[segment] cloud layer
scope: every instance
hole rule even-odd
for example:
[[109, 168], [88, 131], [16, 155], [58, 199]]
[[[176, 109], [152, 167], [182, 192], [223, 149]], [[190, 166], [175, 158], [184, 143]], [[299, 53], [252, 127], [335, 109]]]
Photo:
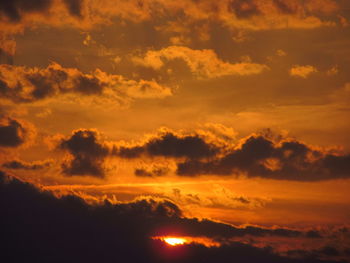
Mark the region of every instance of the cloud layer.
[[[4, 258], [11, 258], [12, 262], [18, 262], [22, 260], [60, 262], [68, 258], [75, 261], [94, 262], [103, 258], [105, 262], [111, 262], [123, 260], [129, 260], [133, 262], [193, 262], [203, 262], [203, 256], [207, 262], [221, 261], [219, 262], [231, 262], [232, 258], [244, 260], [248, 262], [305, 262], [302, 260], [279, 256], [270, 249], [256, 247], [238, 242], [228, 242], [218, 247], [208, 247], [198, 244], [191, 244], [183, 247], [178, 251], [169, 250], [163, 242], [152, 240], [152, 236], [179, 234], [191, 236], [215, 237], [218, 241], [229, 237], [250, 236], [254, 237], [271, 236], [290, 238], [301, 237], [308, 234], [300, 231], [281, 228], [272, 229], [256, 227], [237, 228], [233, 226], [206, 220], [191, 219], [182, 217], [181, 210], [174, 204], [165, 200], [144, 199], [129, 203], [112, 204], [107, 200], [104, 205], [92, 206], [87, 204], [80, 198], [72, 195], [59, 198], [54, 197], [51, 193], [40, 191], [32, 185], [7, 176], [1, 171], [0, 176], [0, 208], [2, 215], [2, 226], [4, 230], [1, 239], [4, 246]], [[336, 262], [318, 260], [315, 254], [307, 262]], [[183, 248], [189, 253], [179, 254]]]
[[263, 136], [254, 135], [245, 139], [240, 146], [231, 150], [224, 156], [208, 162], [194, 161], [190, 160], [179, 164], [177, 172], [179, 175], [190, 176], [205, 174], [230, 175], [268, 178], [280, 180], [314, 181], [341, 178], [348, 178], [350, 175], [350, 154], [339, 154], [323, 151], [296, 140], [284, 140], [277, 142]]
[[94, 130], [78, 130], [69, 138], [63, 139], [58, 148], [68, 151], [70, 155], [70, 162], [63, 164], [65, 174], [90, 175], [103, 177], [104, 173], [103, 164], [107, 157], [114, 158], [121, 158], [131, 160], [147, 160], [154, 163], [154, 167], [136, 167], [134, 172], [136, 176], [144, 177], [163, 176], [169, 174], [169, 167], [165, 165], [156, 165], [159, 160], [169, 159], [176, 163], [176, 174], [180, 176], [195, 176], [206, 175], [244, 177], [252, 178], [257, 177], [279, 180], [314, 181], [348, 178], [350, 174], [350, 155], [339, 151], [322, 149], [291, 138], [286, 138], [270, 134], [253, 134], [235, 143], [229, 142], [223, 143], [221, 139], [208, 140], [205, 136], [196, 133], [185, 135], [166, 130], [159, 134], [150, 137], [142, 143], [136, 144], [130, 144], [123, 142], [104, 142], [100, 137], [98, 132]]
[[164, 87], [153, 81], [142, 80], [138, 81], [126, 79], [119, 75], [110, 75], [105, 73], [98, 69], [91, 74], [85, 74], [74, 68], [64, 68], [56, 63], [52, 63], [46, 68], [31, 68], [19, 66], [0, 65], [0, 98], [6, 99], [16, 103], [28, 103], [54, 97], [58, 95], [71, 94], [77, 94], [89, 96], [95, 95], [118, 103], [127, 99], [142, 98], [161, 98], [172, 95], [170, 88]]

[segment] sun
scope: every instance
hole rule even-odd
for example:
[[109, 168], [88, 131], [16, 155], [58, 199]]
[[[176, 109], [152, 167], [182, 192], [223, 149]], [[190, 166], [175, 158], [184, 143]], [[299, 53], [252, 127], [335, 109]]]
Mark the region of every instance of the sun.
[[186, 241], [187, 240], [183, 238], [171, 237], [167, 237], [163, 239], [166, 243], [172, 246], [175, 246], [184, 244]]

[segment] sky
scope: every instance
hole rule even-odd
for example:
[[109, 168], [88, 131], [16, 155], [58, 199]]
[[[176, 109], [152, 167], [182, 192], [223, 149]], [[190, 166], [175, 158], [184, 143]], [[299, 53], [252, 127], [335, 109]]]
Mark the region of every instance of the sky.
[[[0, 196], [8, 255], [16, 263], [28, 258], [36, 261], [63, 262], [67, 257], [79, 262], [114, 262], [121, 259], [135, 262], [230, 262], [234, 259], [245, 262], [350, 262], [350, 120], [350, 2], [346, 0], [138, 0], [0, 0]], [[163, 240], [168, 236], [185, 238], [184, 244], [172, 247]]]

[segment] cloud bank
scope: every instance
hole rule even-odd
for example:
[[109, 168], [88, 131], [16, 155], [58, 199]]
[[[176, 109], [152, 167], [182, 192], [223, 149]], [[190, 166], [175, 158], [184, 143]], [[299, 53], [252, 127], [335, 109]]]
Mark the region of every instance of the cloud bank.
[[163, 98], [167, 96], [171, 96], [172, 92], [170, 88], [164, 87], [153, 81], [142, 80], [138, 81], [125, 79], [123, 76], [107, 74], [98, 69], [94, 72], [90, 74], [86, 74], [74, 68], [64, 68], [60, 65], [56, 63], [52, 63], [46, 68], [32, 68], [20, 66], [15, 66], [0, 64], [0, 98], [11, 101], [15, 103], [29, 103], [55, 97], [58, 95], [72, 94], [76, 94], [88, 96], [95, 96], [114, 101], [116, 103], [129, 99], [144, 98]]
[[[238, 242], [227, 242], [218, 247], [208, 247], [198, 244], [185, 245], [177, 250], [171, 250], [163, 243], [158, 240], [152, 240], [152, 236], [157, 236], [165, 234], [178, 234], [222, 238], [242, 236], [273, 236], [289, 238], [301, 237], [307, 234], [299, 231], [281, 228], [272, 229], [255, 227], [237, 228], [233, 226], [208, 220], [201, 220], [184, 218], [179, 207], [169, 201], [161, 200], [144, 199], [129, 203], [112, 204], [108, 201], [101, 205], [91, 206], [78, 197], [71, 195], [58, 198], [29, 184], [0, 172], [0, 205], [3, 233], [0, 238], [4, 247], [3, 257], [12, 260], [9, 262], [32, 261], [39, 261], [62, 262], [68, 258], [78, 262], [95, 262], [102, 259], [106, 262], [113, 262], [123, 260], [134, 262], [203, 262], [203, 258], [208, 262], [231, 262], [232, 258], [243, 260], [247, 262], [288, 262], [292, 263], [305, 262], [304, 259], [297, 259], [278, 255], [268, 248], [260, 248]], [[308, 262], [337, 262], [319, 260], [317, 255], [308, 258]], [[178, 252], [188, 251], [184, 254]]]

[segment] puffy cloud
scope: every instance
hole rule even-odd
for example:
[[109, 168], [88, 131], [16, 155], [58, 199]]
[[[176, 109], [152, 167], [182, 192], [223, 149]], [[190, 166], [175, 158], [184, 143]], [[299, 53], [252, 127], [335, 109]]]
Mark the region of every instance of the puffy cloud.
[[125, 158], [137, 158], [143, 156], [141, 155], [151, 156], [170, 157], [179, 158], [183, 157], [192, 159], [207, 158], [215, 156], [218, 153], [219, 149], [215, 144], [207, 143], [204, 139], [197, 135], [186, 135], [182, 136], [169, 131], [166, 131], [158, 137], [153, 137], [143, 144], [132, 146], [118, 146], [114, 147], [113, 152], [116, 155]]
[[18, 120], [8, 117], [4, 117], [0, 116], [0, 147], [17, 147], [26, 143], [32, 140], [35, 134], [35, 131], [33, 127], [27, 123], [25, 123], [22, 121]]
[[73, 132], [71, 137], [67, 139], [63, 139], [58, 146], [60, 149], [68, 151], [69, 155], [69, 159], [62, 164], [63, 173], [69, 176], [84, 175], [88, 175], [102, 178], [105, 174], [104, 167], [104, 161], [107, 156], [109, 151], [108, 147], [99, 141], [99, 135], [96, 131], [92, 130], [77, 130]]
[[[128, 159], [139, 159], [148, 157], [151, 162], [144, 166], [136, 167], [134, 171], [135, 176], [147, 177], [164, 176], [174, 169], [172, 166], [175, 161], [176, 173], [180, 176], [219, 175], [225, 175], [269, 178], [279, 180], [311, 181], [328, 180], [342, 178], [348, 178], [350, 174], [350, 154], [339, 151], [319, 148], [294, 139], [274, 134], [269, 131], [251, 135], [237, 142], [230, 139], [215, 138], [200, 132], [189, 135], [179, 134], [166, 129], [157, 135], [150, 136], [147, 140], [139, 144], [123, 142], [114, 142], [107, 143], [102, 141], [97, 131], [93, 130], [75, 130], [71, 138], [62, 140], [59, 147], [68, 151], [71, 155], [69, 161], [63, 164], [63, 169], [66, 174], [75, 175], [88, 174], [99, 177], [104, 177], [104, 162], [106, 157], [116, 157]], [[168, 166], [164, 163], [165, 158], [170, 158], [172, 165]], [[157, 160], [163, 161], [157, 165]]]
[[179, 175], [192, 176], [203, 174], [232, 175], [244, 175], [248, 177], [260, 177], [281, 180], [313, 181], [343, 178], [348, 178], [350, 175], [350, 154], [334, 153], [320, 150], [296, 140], [282, 140], [278, 142], [261, 135], [253, 135], [243, 140], [241, 145], [231, 150], [223, 156], [207, 162], [196, 160], [189, 160], [178, 164], [178, 168], [177, 172]]
[[43, 0], [35, 0], [31, 1], [19, 0], [15, 1], [12, 0], [8, 1], [1, 1], [0, 4], [0, 13], [10, 22], [17, 22], [21, 20], [22, 19], [22, 15], [26, 13], [43, 13], [49, 9], [53, 2], [52, 0], [47, 1]]
[[166, 62], [178, 59], [183, 60], [188, 66], [193, 75], [199, 78], [215, 78], [230, 75], [248, 75], [259, 74], [269, 68], [265, 65], [248, 62], [234, 63], [236, 64], [225, 62], [218, 58], [214, 51], [209, 49], [197, 50], [182, 46], [170, 46], [157, 51], [148, 50], [143, 57], [133, 57], [132, 59], [135, 64], [151, 68], [158, 70], [164, 66]]
[[295, 65], [290, 69], [289, 74], [294, 77], [296, 77], [307, 78], [310, 74], [318, 72], [318, 70], [313, 66], [309, 65], [303, 66]]
[[46, 68], [31, 68], [19, 66], [4, 65], [0, 65], [0, 98], [6, 99], [14, 102], [27, 103], [54, 97], [58, 95], [71, 94], [96, 95], [115, 102], [131, 99], [140, 98], [161, 98], [172, 95], [170, 88], [161, 86], [153, 81], [139, 80], [141, 81], [129, 80], [119, 75], [110, 75], [97, 69], [96, 71], [90, 74], [85, 74], [74, 68], [64, 68], [56, 63], [52, 63]]

